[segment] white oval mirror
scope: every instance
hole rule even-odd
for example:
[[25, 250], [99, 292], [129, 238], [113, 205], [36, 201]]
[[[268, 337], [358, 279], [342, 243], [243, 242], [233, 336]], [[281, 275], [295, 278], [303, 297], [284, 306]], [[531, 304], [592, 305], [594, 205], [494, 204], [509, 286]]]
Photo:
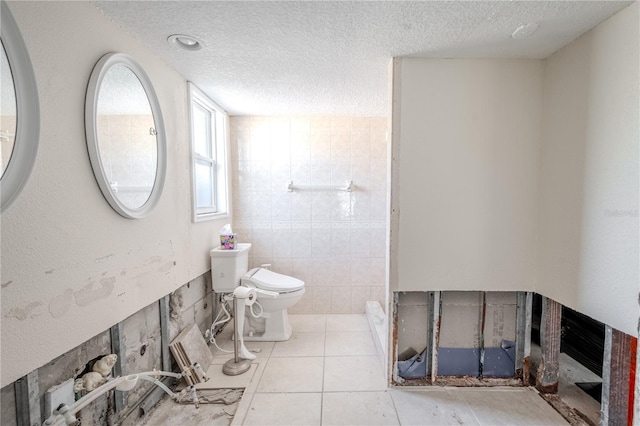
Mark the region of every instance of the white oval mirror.
[[36, 82], [31, 62], [25, 45], [13, 16], [5, 2], [1, 2], [0, 17], [0, 37], [2, 48], [0, 62], [0, 176], [0, 210], [3, 211], [14, 201], [26, 182], [33, 167], [37, 151], [39, 132], [39, 106]]
[[158, 101], [149, 78], [140, 66], [128, 54], [110, 53], [101, 58], [93, 70], [87, 92], [85, 116], [88, 150], [94, 174], [104, 196], [115, 211], [127, 218], [141, 218], [150, 213], [157, 203], [162, 191], [166, 169], [166, 151], [163, 121]]

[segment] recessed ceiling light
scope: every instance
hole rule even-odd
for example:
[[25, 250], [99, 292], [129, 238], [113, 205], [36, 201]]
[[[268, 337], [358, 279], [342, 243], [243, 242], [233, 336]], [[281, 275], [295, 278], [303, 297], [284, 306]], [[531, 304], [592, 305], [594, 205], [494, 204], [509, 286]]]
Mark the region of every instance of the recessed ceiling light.
[[184, 50], [192, 51], [196, 51], [202, 49], [203, 43], [194, 37], [192, 36], [181, 34], [175, 34], [168, 37], [168, 41], [171, 46]]
[[511, 36], [514, 39], [522, 39], [531, 36], [538, 29], [539, 25], [535, 22], [523, 24], [516, 28], [513, 32]]

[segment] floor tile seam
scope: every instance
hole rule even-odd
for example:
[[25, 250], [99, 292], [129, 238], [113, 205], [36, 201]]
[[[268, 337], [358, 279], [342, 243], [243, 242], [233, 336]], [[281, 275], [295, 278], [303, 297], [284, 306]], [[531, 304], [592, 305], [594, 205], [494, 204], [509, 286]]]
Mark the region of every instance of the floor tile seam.
[[339, 357], [350, 357], [348, 358], [355, 357], [374, 357], [375, 355], [361, 353], [357, 353], [355, 354], [325, 354], [324, 357], [336, 358]]
[[322, 384], [320, 400], [320, 425], [323, 425], [324, 421], [323, 417], [324, 413], [324, 388], [326, 361], [327, 334], [327, 328], [328, 318], [325, 314], [324, 321], [324, 330], [323, 351]]
[[396, 405], [395, 399], [394, 398], [393, 393], [388, 387], [387, 391], [389, 394], [390, 399], [396, 415], [397, 424], [400, 425], [402, 425], [400, 418], [398, 409]]
[[272, 395], [277, 394], [285, 394], [289, 395], [294, 394], [318, 394], [320, 395], [324, 393], [321, 391], [313, 390], [309, 390], [307, 391], [258, 391], [251, 393], [254, 394], [259, 394], [263, 395], [268, 394]]
[[319, 358], [324, 358], [324, 355], [320, 354], [321, 355], [316, 354], [304, 355], [289, 355], [286, 354], [282, 355], [275, 355], [271, 357], [270, 358], [270, 359], [275, 358]]
[[[253, 376], [250, 381], [248, 386], [244, 388], [243, 393], [251, 394], [255, 394], [260, 385], [267, 367], [267, 361], [263, 365], [260, 363], [256, 363], [257, 366]], [[246, 392], [250, 387], [252, 388], [252, 392]], [[252, 382], [255, 380], [255, 387]]]
[[387, 392], [387, 389], [381, 389], [383, 388], [375, 389], [371, 388], [369, 389], [333, 389], [325, 390], [324, 393], [368, 393], [383, 392]]
[[390, 393], [388, 387], [387, 389], [381, 390], [354, 390], [348, 391], [350, 390], [344, 391], [335, 391], [331, 390], [327, 391], [323, 391], [323, 394], [329, 394], [350, 393], [387, 393], [392, 394]]
[[[476, 414], [474, 410], [467, 400], [464, 396], [459, 397], [462, 401], [464, 403], [471, 413], [476, 421], [478, 425], [483, 426], [483, 424], [480, 420]], [[448, 391], [451, 395], [455, 396], [453, 393], [453, 392]]]
[[506, 393], [510, 394], [517, 393], [526, 392], [530, 391], [530, 388], [520, 387], [515, 387], [505, 389], [487, 386], [472, 386], [466, 387], [462, 386], [458, 387], [454, 386], [444, 386], [443, 388], [450, 390], [457, 390], [461, 393], [469, 393], [478, 391], [500, 393]]
[[306, 358], [324, 358], [324, 356], [322, 355], [284, 355], [280, 356], [271, 356], [268, 358], [261, 358], [264, 360], [280, 359], [287, 358], [291, 359]]
[[342, 358], [340, 357], [349, 358], [359, 357], [370, 358], [376, 358], [379, 362], [379, 357], [376, 355], [367, 354], [369, 355], [348, 354], [344, 354], [346, 355], [325, 355], [325, 357], [336, 358]]
[[259, 362], [255, 363], [258, 364], [258, 368], [256, 369], [256, 373], [258, 373], [260, 364], [264, 364], [264, 366], [260, 372], [260, 377], [257, 377], [256, 387], [256, 391], [260, 385], [267, 367], [269, 363], [270, 358], [266, 358], [265, 360], [264, 358], [264, 362]]
[[[253, 399], [255, 395], [255, 393], [245, 393], [243, 390], [243, 395], [241, 399], [242, 400], [245, 396], [246, 395], [249, 399], [249, 400], [246, 406], [246, 409], [243, 414], [242, 419], [238, 419], [239, 423], [237, 424], [243, 425], [246, 420], [249, 413], [252, 407], [253, 401]], [[232, 424], [235, 419], [235, 415], [234, 414], [234, 419], [232, 419]], [[237, 415], [237, 411], [236, 409], [236, 413]]]
[[325, 335], [323, 348], [322, 367], [322, 391], [324, 391], [325, 386], [325, 382], [326, 362], [326, 333]]

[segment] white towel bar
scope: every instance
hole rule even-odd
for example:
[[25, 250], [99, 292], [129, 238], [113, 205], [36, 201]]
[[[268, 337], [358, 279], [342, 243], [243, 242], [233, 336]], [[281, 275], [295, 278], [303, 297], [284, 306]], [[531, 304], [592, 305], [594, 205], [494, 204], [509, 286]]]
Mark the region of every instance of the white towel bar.
[[353, 192], [356, 187], [352, 181], [349, 181], [346, 186], [324, 186], [302, 185], [294, 185], [293, 181], [289, 181], [287, 188], [288, 192], [292, 192], [295, 190], [323, 191], [336, 191]]

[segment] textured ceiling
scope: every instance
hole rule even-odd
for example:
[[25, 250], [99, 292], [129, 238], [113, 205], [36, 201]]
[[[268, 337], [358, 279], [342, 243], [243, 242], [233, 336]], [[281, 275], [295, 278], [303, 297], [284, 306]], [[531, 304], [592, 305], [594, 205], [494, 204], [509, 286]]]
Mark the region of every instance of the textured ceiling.
[[[421, 2], [399, 1], [304, 1], [298, 2], [246, 1], [95, 1], [95, 5], [107, 16], [198, 86], [232, 115], [385, 115], [388, 110], [388, 65], [391, 57], [402, 56], [445, 58], [544, 58], [631, 3], [612, 1], [427, 1]], [[193, 35], [204, 42], [204, 48], [196, 52], [180, 51], [168, 45], [167, 37], [175, 33]], [[529, 38], [518, 40], [511, 38], [512, 33], [521, 23], [538, 22], [539, 30]]]

